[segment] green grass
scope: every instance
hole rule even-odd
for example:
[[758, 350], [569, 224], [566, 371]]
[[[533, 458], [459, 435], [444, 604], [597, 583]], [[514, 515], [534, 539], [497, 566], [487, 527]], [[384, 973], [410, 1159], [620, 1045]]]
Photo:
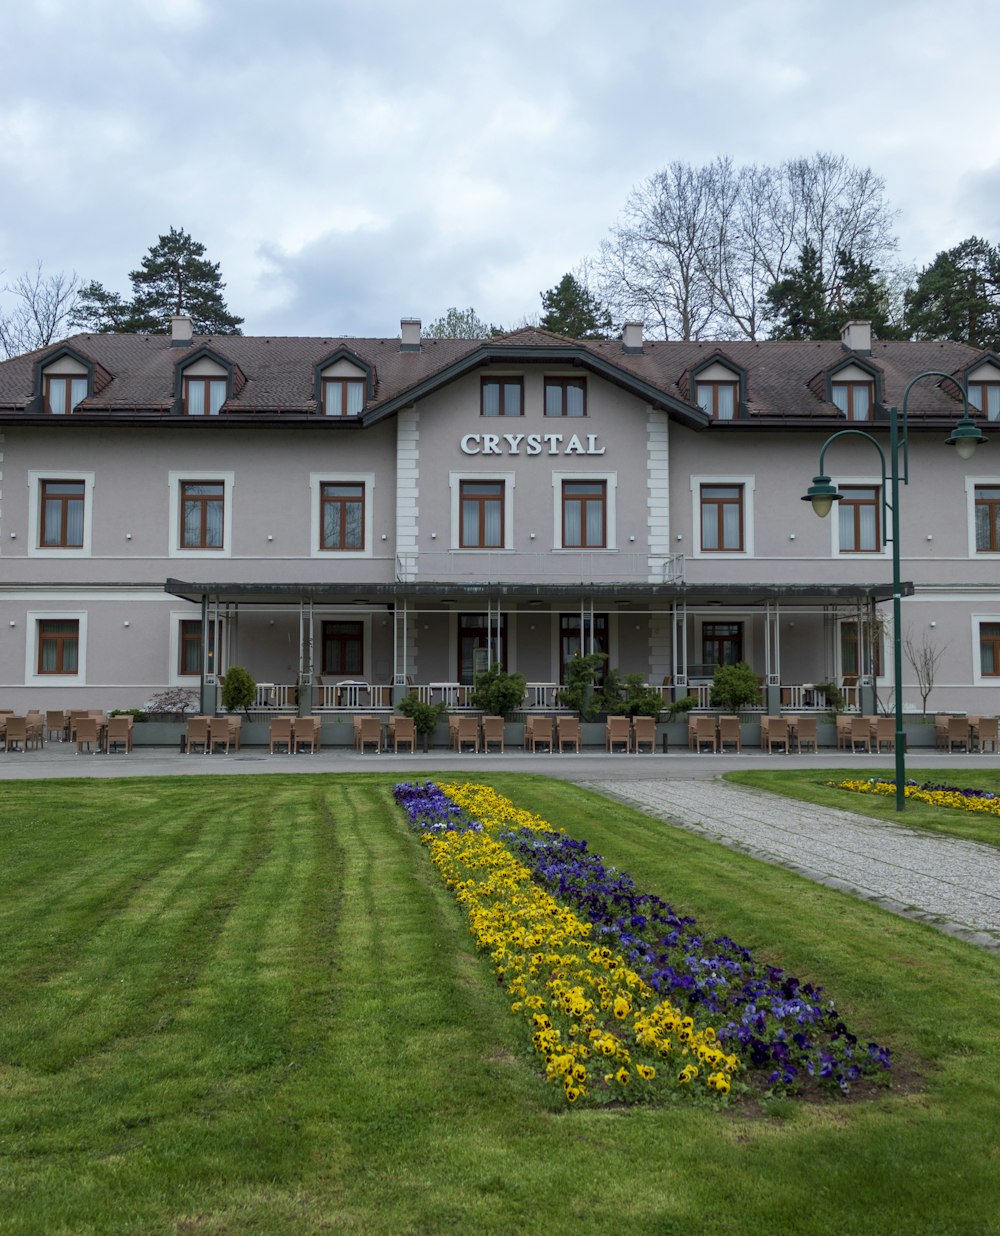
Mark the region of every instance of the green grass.
[[6, 783], [3, 792], [0, 879], [0, 1230], [4, 1233], [196, 1232], [533, 1233], [785, 1233], [974, 1234], [1000, 1231], [1000, 959], [572, 786], [535, 777], [490, 776], [497, 789], [581, 837], [649, 890], [802, 977], [825, 985], [851, 1025], [894, 1048], [905, 1084], [868, 1102], [808, 1105], [776, 1100], [757, 1110], [693, 1107], [572, 1110], [541, 1080], [523, 1031], [417, 841], [391, 803], [391, 778], [370, 775]]
[[[887, 796], [865, 795], [835, 788], [830, 782], [875, 778], [894, 780], [895, 769], [874, 767], [870, 770], [838, 769], [745, 770], [725, 774], [725, 779], [734, 783], [753, 786], [819, 805], [857, 812], [919, 829], [1000, 846], [1000, 816], [945, 807], [937, 807], [908, 798], [902, 813], [895, 809], [895, 794]], [[1000, 793], [1000, 773], [987, 767], [981, 770], [923, 769], [910, 772], [908, 779], [964, 789], [978, 789]]]

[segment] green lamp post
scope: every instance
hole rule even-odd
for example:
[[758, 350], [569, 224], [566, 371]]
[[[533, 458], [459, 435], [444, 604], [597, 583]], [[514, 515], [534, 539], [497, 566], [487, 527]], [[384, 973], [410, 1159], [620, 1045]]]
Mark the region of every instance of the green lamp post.
[[[810, 502], [817, 516], [826, 517], [841, 494], [825, 471], [824, 462], [826, 451], [836, 440], [850, 436], [860, 437], [871, 443], [879, 454], [881, 465], [882, 543], [892, 545], [894, 688], [895, 718], [895, 803], [897, 811], [905, 808], [905, 737], [903, 728], [901, 596], [899, 486], [909, 484], [907, 403], [911, 389], [919, 381], [930, 376], [954, 381], [952, 375], [937, 371], [925, 371], [912, 378], [904, 390], [901, 415], [894, 406], [889, 411], [890, 430], [888, 460], [890, 496], [886, 498], [887, 459], [882, 446], [871, 433], [858, 429], [846, 429], [830, 435], [820, 450], [819, 471], [802, 500]], [[963, 388], [963, 415], [946, 441], [964, 461], [970, 459], [979, 445], [988, 442], [970, 417], [967, 393]], [[891, 538], [887, 514], [890, 510], [893, 517]]]

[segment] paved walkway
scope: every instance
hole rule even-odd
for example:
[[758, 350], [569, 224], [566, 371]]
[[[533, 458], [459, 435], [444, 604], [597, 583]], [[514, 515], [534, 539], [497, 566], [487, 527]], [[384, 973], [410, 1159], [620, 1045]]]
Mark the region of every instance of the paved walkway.
[[596, 780], [586, 783], [593, 789], [631, 803], [652, 816], [671, 821], [711, 839], [924, 922], [983, 947], [1000, 951], [1000, 850], [984, 844], [923, 833], [892, 822], [883, 822], [849, 812], [802, 803], [757, 789], [731, 786], [720, 781], [661, 780], [655, 781]]

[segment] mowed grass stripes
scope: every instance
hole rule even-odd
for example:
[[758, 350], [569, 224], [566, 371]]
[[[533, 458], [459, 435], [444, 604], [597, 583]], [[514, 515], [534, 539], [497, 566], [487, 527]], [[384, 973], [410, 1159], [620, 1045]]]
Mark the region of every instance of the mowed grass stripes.
[[521, 1024], [474, 946], [463, 918], [392, 802], [392, 780], [375, 775], [5, 783], [0, 822], [0, 1233], [204, 1232], [605, 1232], [623, 1227], [655, 1232], [958, 1233], [989, 1231], [1000, 1205], [996, 1104], [1000, 1095], [1000, 961], [971, 948], [569, 786], [539, 778], [491, 777], [498, 790], [580, 837], [710, 929], [726, 930], [829, 988], [856, 1023], [889, 1040], [919, 1080], [868, 1103], [811, 1107], [781, 1102], [761, 1111], [726, 1114], [690, 1106], [570, 1112], [542, 1078]]

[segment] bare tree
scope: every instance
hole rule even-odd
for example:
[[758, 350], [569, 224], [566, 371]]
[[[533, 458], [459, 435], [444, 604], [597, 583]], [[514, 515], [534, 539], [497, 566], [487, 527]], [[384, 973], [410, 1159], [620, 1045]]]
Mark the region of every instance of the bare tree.
[[772, 311], [765, 295], [809, 243], [818, 253], [825, 290], [832, 303], [836, 296], [840, 253], [847, 252], [857, 261], [883, 267], [896, 243], [891, 231], [896, 214], [886, 205], [884, 180], [836, 155], [820, 153], [808, 158], [788, 160], [777, 166], [736, 166], [726, 157], [699, 168], [677, 161], [649, 178], [629, 194], [621, 220], [613, 227], [599, 257], [602, 296], [620, 317], [640, 315], [652, 331], [666, 338], [739, 337], [755, 339], [766, 333]]
[[0, 345], [7, 358], [47, 346], [62, 333], [73, 310], [80, 282], [75, 272], [68, 276], [61, 272], [50, 275], [44, 275], [43, 265], [39, 260], [34, 271], [22, 274], [13, 283], [5, 285], [2, 290], [13, 298], [13, 307], [9, 313], [0, 313]]
[[914, 637], [912, 631], [908, 628], [903, 637], [903, 646], [906, 657], [913, 669], [917, 680], [918, 689], [922, 699], [922, 715], [926, 718], [928, 698], [933, 689], [938, 668], [947, 646], [938, 644], [925, 634], [919, 641]]

